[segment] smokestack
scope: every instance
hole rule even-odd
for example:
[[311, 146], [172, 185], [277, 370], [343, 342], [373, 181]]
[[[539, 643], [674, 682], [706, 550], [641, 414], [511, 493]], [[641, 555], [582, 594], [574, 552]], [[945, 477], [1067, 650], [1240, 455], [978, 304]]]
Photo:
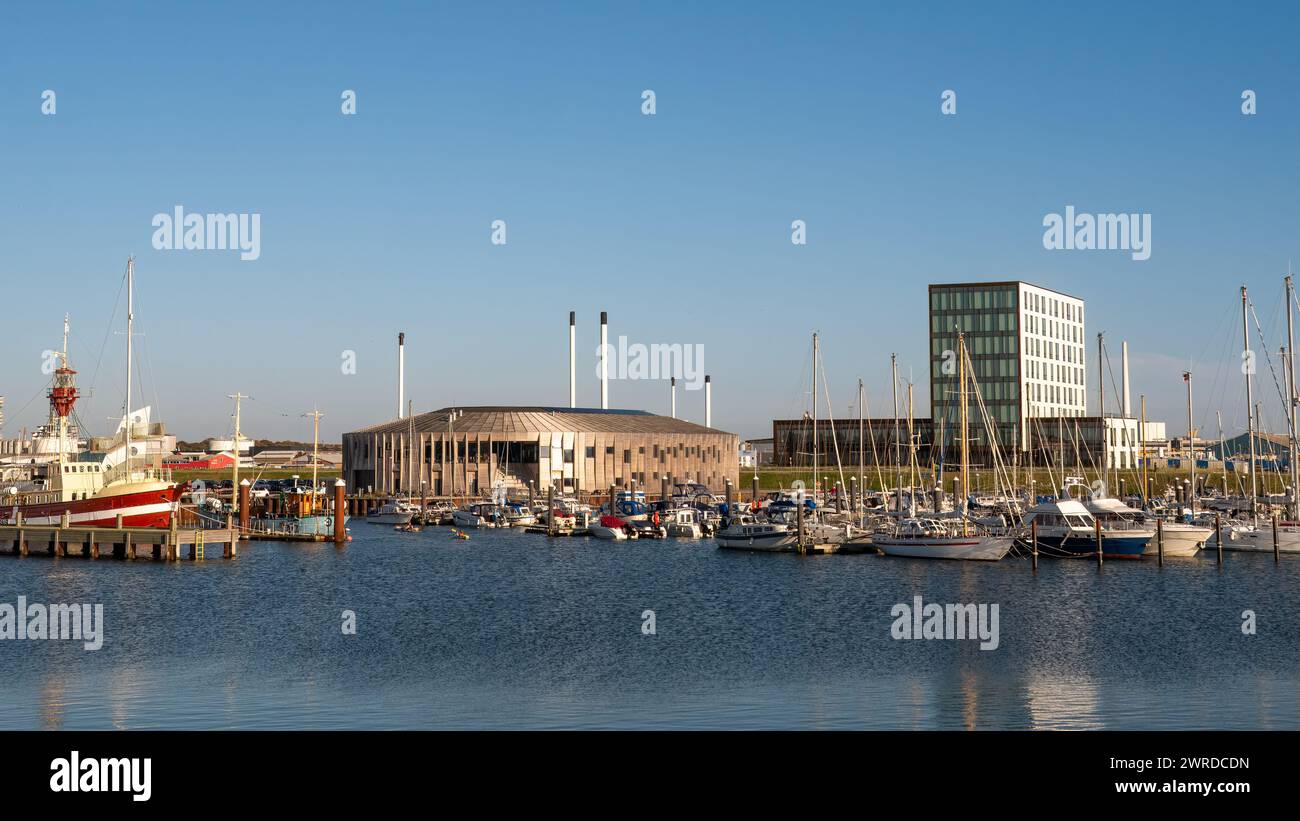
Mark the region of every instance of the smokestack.
[[397, 390], [398, 418], [404, 418], [405, 410], [404, 383], [404, 332], [400, 332], [398, 339], [398, 381]]
[[706, 406], [705, 427], [712, 427], [711, 422], [711, 375], [705, 375], [705, 402]]
[[608, 344], [607, 321], [607, 312], [602, 311], [600, 315], [600, 379], [601, 409], [608, 409]]
[[1129, 371], [1129, 363], [1127, 341], [1122, 341], [1122, 397], [1121, 401], [1123, 414], [1124, 418], [1131, 418], [1130, 392]]
[[676, 383], [676, 378], [674, 376], [670, 378], [670, 395], [671, 399], [670, 410], [670, 417], [676, 419], [676, 397], [675, 393]]
[[569, 319], [569, 401], [571, 408], [576, 408], [576, 328], [576, 312], [570, 310]]

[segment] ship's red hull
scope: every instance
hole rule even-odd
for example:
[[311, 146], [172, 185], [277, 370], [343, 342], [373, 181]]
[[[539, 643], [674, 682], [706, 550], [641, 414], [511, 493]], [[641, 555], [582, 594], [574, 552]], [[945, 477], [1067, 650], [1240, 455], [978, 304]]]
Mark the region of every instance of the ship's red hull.
[[118, 495], [51, 503], [10, 505], [0, 509], [0, 524], [15, 524], [17, 511], [21, 513], [24, 525], [60, 525], [65, 513], [69, 514], [70, 525], [77, 527], [110, 527], [116, 525], [118, 516], [122, 516], [122, 525], [128, 527], [168, 528], [181, 492], [179, 484], [166, 488]]

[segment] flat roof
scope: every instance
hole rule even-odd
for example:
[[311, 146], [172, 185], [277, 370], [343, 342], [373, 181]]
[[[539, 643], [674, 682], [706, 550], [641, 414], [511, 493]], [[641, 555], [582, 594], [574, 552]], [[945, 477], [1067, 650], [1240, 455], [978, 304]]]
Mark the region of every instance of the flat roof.
[[1009, 280], [1005, 281], [978, 281], [959, 283], [932, 283], [927, 287], [931, 290], [938, 289], [972, 287], [986, 286], [995, 287], [1008, 287], [1024, 285], [1083, 302], [1083, 298], [1054, 289], [1023, 280]]

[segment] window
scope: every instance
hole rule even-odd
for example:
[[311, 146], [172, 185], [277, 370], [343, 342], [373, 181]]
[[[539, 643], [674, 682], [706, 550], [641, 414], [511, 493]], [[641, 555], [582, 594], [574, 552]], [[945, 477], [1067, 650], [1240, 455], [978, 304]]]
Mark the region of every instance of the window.
[[595, 446], [588, 446], [586, 449], [586, 458], [595, 459]]

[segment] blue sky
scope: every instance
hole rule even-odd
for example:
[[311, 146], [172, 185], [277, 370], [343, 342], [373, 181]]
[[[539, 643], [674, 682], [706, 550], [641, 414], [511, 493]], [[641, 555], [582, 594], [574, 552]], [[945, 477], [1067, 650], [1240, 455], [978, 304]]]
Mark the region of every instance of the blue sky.
[[[733, 3], [265, 4], [228, 2], [207, 9], [160, 3], [10, 5], [0, 36], [0, 309], [6, 317], [0, 347], [8, 437], [44, 418], [42, 350], [57, 347], [63, 312], [73, 314], [73, 363], [94, 393], [80, 409], [87, 426], [103, 428], [122, 403], [121, 309], [112, 317], [127, 254], [136, 254], [143, 393], [183, 438], [228, 431], [232, 392], [249, 393], [244, 428], [254, 437], [309, 437], [302, 412], [321, 406], [326, 437], [394, 415], [395, 333], [408, 332], [408, 394], [419, 411], [451, 404], [566, 404], [568, 310], [579, 311], [579, 404], [599, 404], [594, 368], [598, 311], [632, 341], [701, 344], [714, 382], [714, 426], [755, 437], [806, 406], [811, 331], [820, 330], [835, 414], [848, 414], [861, 375], [874, 410], [885, 411], [890, 351], [914, 374], [925, 413], [926, 283], [1021, 278], [1085, 298], [1089, 337], [1104, 329], [1116, 358], [1121, 338], [1133, 352], [1133, 394], [1147, 394], [1150, 414], [1184, 428], [1182, 369], [1194, 363], [1198, 425], [1244, 426], [1237, 356], [1236, 288], [1249, 284], [1271, 346], [1279, 345], [1281, 278], [1297, 249], [1300, 49], [1297, 13], [1284, 4], [1019, 4]], [[1045, 251], [1042, 218], [1071, 204], [1081, 211], [1151, 213], [1152, 257], [1141, 263], [1118, 251]], [[151, 218], [180, 204], [190, 211], [260, 213], [261, 258], [242, 262], [234, 252], [153, 250]], [[620, 381], [610, 387], [613, 405], [667, 412], [666, 384]], [[679, 415], [703, 421], [703, 393], [678, 391]], [[1279, 401], [1265, 382], [1266, 425], [1280, 427]], [[808, 245], [790, 244], [791, 220], [807, 221]], [[958, 92], [957, 116], [939, 113], [944, 89]], [[1258, 94], [1258, 115], [1241, 115], [1242, 89]], [[342, 90], [357, 91], [357, 115], [340, 114]], [[507, 245], [490, 244], [492, 220], [507, 221]], [[42, 90], [57, 92], [57, 114], [41, 115]], [[657, 114], [641, 115], [642, 90], [656, 91]], [[356, 351], [357, 373], [341, 373], [342, 351]]]

